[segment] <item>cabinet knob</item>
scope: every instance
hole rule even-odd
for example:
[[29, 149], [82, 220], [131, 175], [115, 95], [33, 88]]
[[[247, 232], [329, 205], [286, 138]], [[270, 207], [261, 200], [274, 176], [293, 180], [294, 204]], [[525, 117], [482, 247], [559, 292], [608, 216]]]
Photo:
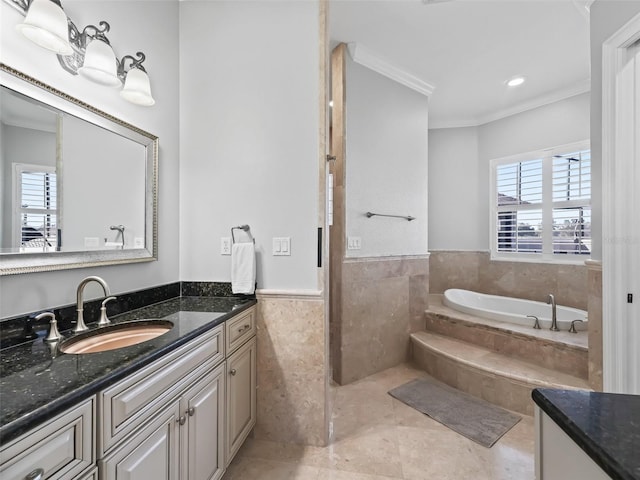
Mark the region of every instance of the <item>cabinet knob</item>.
[[180, 426], [183, 426], [186, 422], [186, 417], [184, 416], [180, 416], [177, 420], [176, 418], [176, 422], [179, 423]]
[[44, 471], [42, 468], [38, 468], [27, 474], [24, 478], [24, 480], [42, 480], [42, 479], [44, 475]]
[[187, 411], [186, 413], [190, 416], [193, 416], [195, 413], [195, 407], [190, 407]]
[[236, 369], [231, 369], [229, 373], [231, 374], [229, 375], [235, 376], [237, 372], [236, 373]]

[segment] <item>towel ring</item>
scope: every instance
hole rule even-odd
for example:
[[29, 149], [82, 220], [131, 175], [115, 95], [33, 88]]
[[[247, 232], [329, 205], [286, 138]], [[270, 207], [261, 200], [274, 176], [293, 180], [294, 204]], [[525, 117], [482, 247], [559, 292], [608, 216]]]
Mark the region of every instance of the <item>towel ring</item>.
[[254, 244], [255, 244], [255, 239], [251, 234], [250, 230], [250, 226], [246, 224], [238, 226], [236, 226], [231, 228], [231, 231], [232, 243], [236, 243], [234, 235], [234, 231], [235, 229], [242, 230], [246, 233]]

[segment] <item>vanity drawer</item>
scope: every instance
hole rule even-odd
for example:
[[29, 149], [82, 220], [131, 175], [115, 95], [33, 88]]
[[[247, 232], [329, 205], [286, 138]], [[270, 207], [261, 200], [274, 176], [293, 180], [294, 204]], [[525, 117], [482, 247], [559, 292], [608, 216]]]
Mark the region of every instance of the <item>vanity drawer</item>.
[[101, 392], [98, 397], [101, 414], [99, 454], [101, 456], [122, 439], [135, 430], [173, 397], [178, 395], [183, 387], [181, 380], [194, 370], [199, 368], [208, 368], [224, 360], [224, 326], [220, 325], [150, 365], [133, 374], [117, 384]]
[[226, 321], [226, 355], [229, 355], [236, 349], [256, 333], [256, 307], [252, 307], [236, 318]]
[[[94, 429], [95, 407], [95, 396], [63, 413], [44, 425], [36, 427], [33, 431], [3, 447], [0, 453], [0, 478], [8, 480], [21, 480], [41, 468], [43, 479], [67, 479], [72, 478], [81, 473], [95, 463], [95, 442]], [[32, 478], [37, 478], [36, 473]]]

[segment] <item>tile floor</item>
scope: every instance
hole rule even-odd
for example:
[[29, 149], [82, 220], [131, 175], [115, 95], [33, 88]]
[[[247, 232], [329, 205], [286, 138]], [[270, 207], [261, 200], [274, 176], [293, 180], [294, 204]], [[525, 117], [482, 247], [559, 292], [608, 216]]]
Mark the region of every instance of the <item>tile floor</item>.
[[534, 476], [534, 430], [532, 417], [526, 416], [490, 449], [480, 446], [388, 395], [387, 391], [408, 381], [427, 374], [409, 365], [401, 365], [373, 375], [349, 385], [332, 388], [333, 402], [334, 442], [328, 447], [306, 447], [259, 440], [248, 438], [225, 474], [223, 480], [381, 480], [395, 479], [416, 480], [436, 479], [441, 480], [532, 480]]

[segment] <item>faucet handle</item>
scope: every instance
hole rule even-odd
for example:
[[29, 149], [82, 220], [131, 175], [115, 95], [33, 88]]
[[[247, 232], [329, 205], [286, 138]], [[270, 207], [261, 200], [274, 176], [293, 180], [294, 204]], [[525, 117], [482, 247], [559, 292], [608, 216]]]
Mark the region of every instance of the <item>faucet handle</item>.
[[44, 341], [47, 342], [57, 342], [63, 338], [63, 337], [59, 332], [57, 328], [57, 321], [54, 313], [50, 312], [43, 312], [35, 317], [36, 320], [41, 320], [39, 319], [50, 317], [50, 328], [47, 336]]
[[583, 320], [579, 319], [578, 319], [571, 321], [570, 327], [568, 331], [571, 333], [578, 333], [575, 327], [575, 323], [578, 322], [583, 322]]
[[117, 299], [117, 297], [113, 296], [109, 296], [102, 301], [101, 308], [100, 318], [98, 323], [98, 327], [107, 325], [111, 323], [108, 317], [107, 318], [106, 308], [106, 304], [110, 301]]
[[534, 329], [538, 329], [542, 328], [540, 326], [538, 317], [533, 315], [527, 315], [527, 318], [531, 318], [535, 319], [535, 321], [533, 327]]

